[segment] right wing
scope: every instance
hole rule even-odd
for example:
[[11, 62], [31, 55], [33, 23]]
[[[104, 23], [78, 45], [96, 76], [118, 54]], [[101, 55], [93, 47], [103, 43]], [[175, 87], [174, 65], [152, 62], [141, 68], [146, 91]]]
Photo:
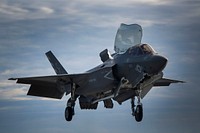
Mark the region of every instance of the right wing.
[[71, 91], [71, 83], [75, 83], [76, 85], [80, 86], [84, 85], [85, 81], [87, 78], [89, 74], [90, 73], [85, 73], [81, 74], [66, 74], [60, 75], [46, 76], [34, 77], [16, 78], [11, 78], [8, 80], [17, 80], [17, 83], [28, 84], [30, 84], [31, 85], [29, 90], [27, 94], [28, 95], [36, 96], [53, 98], [60, 99], [62, 98], [65, 92], [66, 92], [66, 95], [70, 93]]
[[168, 86], [172, 83], [186, 83], [184, 81], [174, 80], [172, 79], [162, 78], [158, 80], [152, 85], [155, 86]]
[[145, 89], [144, 87], [141, 93], [141, 96], [143, 99], [145, 95], [150, 91], [152, 87], [164, 86], [168, 86], [172, 83], [186, 83], [183, 81], [176, 80], [172, 79], [163, 78], [159, 79], [152, 83], [146, 86], [145, 85]]

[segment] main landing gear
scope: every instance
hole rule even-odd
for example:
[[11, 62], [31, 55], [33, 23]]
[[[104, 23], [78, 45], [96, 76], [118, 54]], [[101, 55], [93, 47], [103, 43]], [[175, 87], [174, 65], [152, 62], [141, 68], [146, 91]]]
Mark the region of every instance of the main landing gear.
[[77, 96], [75, 96], [75, 92], [76, 86], [73, 82], [72, 86], [71, 95], [71, 99], [70, 97], [67, 103], [67, 106], [65, 110], [65, 117], [66, 121], [71, 121], [74, 114], [75, 114], [74, 110], [75, 104], [75, 102], [77, 98]]
[[67, 106], [65, 110], [65, 117], [66, 121], [71, 121], [74, 114], [75, 114], [74, 111], [75, 102], [76, 101], [72, 102], [71, 98], [70, 98], [67, 103]]
[[143, 107], [141, 102], [140, 101], [140, 97], [136, 97], [138, 98], [138, 104], [135, 108], [135, 97], [131, 99], [132, 113], [132, 115], [136, 118], [134, 119], [138, 122], [141, 122], [143, 117]]

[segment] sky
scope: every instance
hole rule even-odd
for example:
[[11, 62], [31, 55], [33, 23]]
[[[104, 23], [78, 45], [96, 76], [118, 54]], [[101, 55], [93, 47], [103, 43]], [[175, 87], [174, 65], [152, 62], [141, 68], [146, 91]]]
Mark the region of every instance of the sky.
[[[157, 132], [168, 133], [198, 133], [200, 125], [200, 78], [200, 70], [200, 44], [200, 1], [196, 0], [166, 0], [125, 0], [121, 1], [111, 0], [42, 0], [1, 0], [0, 3], [0, 131], [6, 133], [51, 133], [55, 132], [62, 133], [108, 133], [112, 132], [119, 133], [123, 132], [126, 133], [153, 133]], [[105, 109], [101, 102], [97, 110], [81, 110], [77, 102], [75, 109], [76, 114], [71, 122], [66, 122], [64, 116], [64, 110], [66, 106], [66, 102], [69, 96], [65, 96], [60, 100], [56, 100], [27, 96], [29, 85], [20, 85], [6, 79], [13, 77], [20, 77], [50, 75], [55, 74], [50, 64], [45, 56], [45, 52], [51, 50], [60, 61], [69, 73], [80, 73], [85, 71], [100, 64], [99, 52], [107, 48], [112, 53], [114, 52], [113, 48], [116, 32], [121, 23], [131, 24], [134, 23], [140, 24], [143, 28], [143, 35], [142, 42], [150, 44], [158, 53], [168, 58], [168, 63], [164, 71], [164, 76], [170, 78], [186, 81], [186, 84], [174, 84], [168, 87], [153, 88], [142, 101], [144, 109], [144, 117], [142, 122], [137, 123], [131, 115], [131, 109], [130, 100], [120, 105], [114, 102], [114, 109]]]

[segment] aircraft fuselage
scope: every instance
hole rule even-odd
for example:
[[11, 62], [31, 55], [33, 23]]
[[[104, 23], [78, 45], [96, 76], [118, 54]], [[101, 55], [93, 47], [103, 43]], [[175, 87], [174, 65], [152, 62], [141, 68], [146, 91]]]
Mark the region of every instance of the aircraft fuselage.
[[[91, 101], [105, 97], [106, 97], [112, 94], [116, 89], [119, 84], [120, 79], [125, 78], [129, 81], [128, 87], [123, 87], [130, 90], [129, 95], [126, 94], [127, 96], [128, 97], [123, 99], [128, 99], [129, 97], [133, 95], [137, 95], [135, 91], [142, 80], [147, 80], [144, 78], [148, 77], [147, 79], [148, 79], [160, 73], [164, 68], [166, 66], [167, 60], [166, 58], [157, 54], [152, 51], [149, 51], [152, 53], [146, 53], [146, 54], [140, 49], [141, 45], [137, 45], [139, 46], [134, 46], [126, 51], [124, 54], [116, 54], [112, 56], [114, 57], [106, 61], [102, 64], [88, 71], [93, 73], [86, 80], [85, 85], [81, 87], [76, 90], [77, 95], [83, 95], [86, 97], [90, 97]], [[111, 68], [110, 66], [113, 64], [116, 64]], [[132, 49], [134, 49], [139, 53], [133, 53], [136, 52]], [[139, 48], [140, 52], [137, 51]]]

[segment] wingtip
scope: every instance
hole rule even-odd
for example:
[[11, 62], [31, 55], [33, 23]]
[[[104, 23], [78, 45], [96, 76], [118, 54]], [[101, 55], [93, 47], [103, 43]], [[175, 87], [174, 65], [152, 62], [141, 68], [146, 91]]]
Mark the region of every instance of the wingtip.
[[183, 81], [177, 80], [177, 83], [186, 83], [186, 81]]
[[10, 78], [7, 80], [17, 80], [17, 78]]

